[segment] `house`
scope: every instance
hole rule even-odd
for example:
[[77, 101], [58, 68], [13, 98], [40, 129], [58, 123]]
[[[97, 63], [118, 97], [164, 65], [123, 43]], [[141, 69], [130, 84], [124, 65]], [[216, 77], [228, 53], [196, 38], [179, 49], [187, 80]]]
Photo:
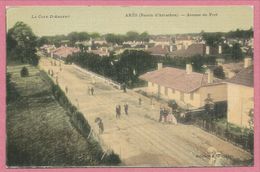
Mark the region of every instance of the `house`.
[[179, 51], [177, 47], [177, 50], [170, 53], [169, 54], [170, 57], [191, 57], [195, 55], [200, 55], [202, 56], [207, 55], [218, 54], [222, 54], [222, 47], [220, 44], [218, 47], [218, 49], [217, 49], [213, 47], [207, 46], [206, 44], [198, 43], [192, 43], [192, 44], [187, 47], [188, 48], [183, 49], [179, 49]]
[[177, 47], [177, 50], [181, 50], [186, 49], [191, 45], [197, 42], [196, 41], [195, 39], [194, 39], [190, 36], [183, 35], [181, 36], [177, 36], [175, 39], [175, 43]]
[[166, 45], [170, 46], [168, 45], [172, 44], [172, 40], [171, 37], [167, 36], [161, 36], [159, 37], [151, 38], [149, 41], [150, 44], [154, 44], [155, 46], [160, 45], [166, 46]]
[[40, 49], [44, 54], [48, 56], [49, 54], [50, 56], [51, 51], [55, 50], [56, 49], [55, 45], [50, 45], [44, 44], [44, 45], [40, 47]]
[[88, 50], [89, 53], [92, 53], [98, 55], [102, 57], [107, 56], [111, 55], [110, 54], [107, 47], [102, 47], [98, 49], [94, 50], [91, 49], [91, 47], [89, 47]]
[[249, 114], [254, 108], [254, 80], [253, 75], [254, 71], [252, 63], [249, 63], [245, 64], [244, 69], [239, 72], [233, 77], [227, 80], [227, 94], [228, 106], [227, 121], [230, 123], [237, 125], [241, 127], [249, 127], [249, 121], [250, 119]]
[[148, 82], [148, 86], [145, 91], [149, 94], [153, 95], [170, 100], [174, 99], [178, 104], [184, 104], [190, 107], [197, 107], [195, 108], [201, 107], [205, 105], [205, 101], [209, 96], [215, 102], [223, 101], [227, 101], [227, 89], [226, 84], [222, 80], [218, 79], [213, 76], [213, 70], [208, 70], [205, 74], [194, 72], [192, 70], [192, 64], [186, 64], [186, 70], [169, 67], [165, 67], [163, 68], [161, 63], [158, 64], [158, 69], [154, 71], [148, 72], [140, 76], [139, 78]]
[[151, 55], [158, 56], [165, 56], [171, 52], [172, 52], [177, 49], [176, 48], [174, 45], [168, 45], [170, 46], [164, 45], [159, 45], [152, 47], [148, 48], [148, 45], [145, 46], [145, 51], [150, 53]]
[[218, 66], [222, 66], [224, 73], [226, 78], [230, 78], [234, 77], [237, 73], [243, 69], [244, 65], [244, 63], [243, 62], [239, 62], [235, 63], [235, 62], [233, 63], [218, 63]]
[[97, 38], [93, 40], [93, 43], [99, 45], [106, 45], [107, 44], [107, 40], [106, 42], [105, 38]]
[[65, 45], [66, 46], [62, 46], [52, 51], [51, 52], [51, 57], [54, 58], [60, 59], [63, 60], [67, 58], [68, 56], [74, 54], [72, 53], [76, 53], [80, 51], [80, 49], [73, 47], [68, 47]]

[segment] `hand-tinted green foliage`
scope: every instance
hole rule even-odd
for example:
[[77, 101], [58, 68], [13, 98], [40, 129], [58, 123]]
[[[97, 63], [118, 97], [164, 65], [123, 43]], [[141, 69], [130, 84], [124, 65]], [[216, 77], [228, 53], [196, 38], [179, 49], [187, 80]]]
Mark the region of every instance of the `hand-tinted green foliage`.
[[243, 54], [239, 44], [237, 43], [235, 43], [232, 48], [231, 51], [231, 58], [234, 60], [239, 60], [243, 58]]
[[209, 33], [203, 32], [201, 33], [203, 38], [206, 42], [208, 45], [213, 46], [213, 47], [218, 45], [222, 41], [222, 37], [228, 38], [241, 39], [249, 39], [253, 37], [253, 29], [251, 28], [248, 30], [241, 30], [237, 29], [236, 31], [232, 31], [225, 33], [219, 32], [215, 32]]
[[157, 58], [143, 51], [125, 51], [124, 53], [117, 57], [112, 56], [103, 58], [97, 55], [83, 52], [75, 54], [69, 57], [68, 56], [67, 63], [73, 62], [77, 64], [82, 67], [104, 76], [108, 77], [116, 81], [121, 83], [125, 83], [129, 86], [134, 86], [141, 82], [138, 78], [139, 75], [144, 73], [150, 70], [155, 68], [157, 62]]
[[19, 95], [15, 88], [15, 86], [13, 82], [11, 80], [11, 75], [12, 74], [8, 73], [6, 75], [6, 96], [7, 104], [12, 101], [20, 97], [19, 96]]
[[207, 45], [214, 47], [218, 46], [221, 41], [221, 36], [224, 34], [217, 32], [215, 33], [203, 33], [202, 36], [205, 41], [206, 41]]
[[29, 63], [33, 65], [37, 65], [38, 63], [39, 58], [36, 54], [36, 47], [37, 43], [36, 39], [37, 39], [32, 30], [28, 25], [22, 22], [17, 22], [12, 28], [8, 30], [7, 37], [7, 55], [8, 59], [17, 60], [21, 61], [23, 63]]
[[213, 74], [214, 72], [214, 76], [220, 79], [225, 79], [225, 74], [222, 66], [218, 66], [215, 70], [214, 68]]
[[7, 165], [11, 166], [80, 166], [117, 165], [120, 161], [119, 156], [113, 153], [105, 155], [101, 161], [102, 154], [104, 153], [100, 145], [93, 137], [87, 138], [90, 131], [90, 127], [87, 121], [81, 113], [73, 106], [59, 86], [54, 84], [54, 82], [43, 72], [29, 65], [27, 67], [30, 71], [30, 77], [20, 78], [19, 73], [23, 66], [22, 65], [13, 67], [7, 69], [12, 75], [12, 83], [10, 77], [9, 73], [7, 77], [7, 90], [13, 94], [15, 89], [21, 95], [12, 99], [8, 102], [7, 111]]
[[250, 30], [242, 30], [238, 29], [235, 31], [231, 31], [225, 34], [226, 37], [229, 38], [241, 38], [245, 39], [252, 38], [253, 36], [253, 28], [248, 29]]

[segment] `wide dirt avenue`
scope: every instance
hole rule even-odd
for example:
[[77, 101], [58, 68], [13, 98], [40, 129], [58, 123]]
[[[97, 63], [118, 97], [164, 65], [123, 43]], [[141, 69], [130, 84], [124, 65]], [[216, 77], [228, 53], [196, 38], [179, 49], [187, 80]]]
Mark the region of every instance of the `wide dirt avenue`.
[[[95, 132], [98, 133], [98, 127], [95, 121], [95, 117], [100, 117], [104, 124], [104, 133], [99, 135], [101, 145], [106, 149], [110, 149], [119, 155], [122, 161], [122, 165], [131, 166], [168, 166], [172, 167], [203, 166], [209, 166], [209, 155], [207, 151], [209, 147], [213, 147], [225, 157], [231, 157], [242, 161], [250, 159], [252, 155], [233, 145], [223, 140], [192, 125], [177, 124], [177, 125], [158, 123], [160, 103], [155, 102], [154, 106], [151, 105], [149, 99], [138, 94], [129, 89], [126, 94], [121, 90], [114, 88], [110, 85], [99, 79], [95, 79], [90, 75], [83, 72], [77, 69], [72, 65], [61, 64], [61, 72], [58, 61], [56, 66], [52, 66], [50, 61], [54, 59], [45, 58], [41, 58], [39, 66], [47, 72], [52, 69], [54, 72], [53, 80], [56, 81], [56, 74], [58, 77], [58, 83], [65, 93], [65, 86], [69, 89], [67, 95], [73, 104], [79, 108]], [[116, 119], [115, 107], [120, 104], [122, 110], [121, 119]], [[129, 106], [129, 116], [124, 114], [124, 105], [127, 102]], [[88, 94], [88, 87], [94, 86], [94, 96]], [[142, 105], [139, 105], [138, 101], [139, 97], [142, 99]], [[230, 161], [226, 161], [226, 165], [232, 165]]]

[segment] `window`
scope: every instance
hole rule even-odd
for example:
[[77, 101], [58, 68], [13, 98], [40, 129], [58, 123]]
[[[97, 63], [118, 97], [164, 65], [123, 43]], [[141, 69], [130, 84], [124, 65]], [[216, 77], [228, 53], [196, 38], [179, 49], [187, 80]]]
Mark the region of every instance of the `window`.
[[164, 92], [165, 90], [165, 95], [168, 96], [168, 88], [166, 86], [165, 88]]
[[194, 98], [194, 93], [190, 93], [190, 100], [193, 100]]
[[173, 88], [172, 90], [172, 94], [175, 94], [175, 90]]

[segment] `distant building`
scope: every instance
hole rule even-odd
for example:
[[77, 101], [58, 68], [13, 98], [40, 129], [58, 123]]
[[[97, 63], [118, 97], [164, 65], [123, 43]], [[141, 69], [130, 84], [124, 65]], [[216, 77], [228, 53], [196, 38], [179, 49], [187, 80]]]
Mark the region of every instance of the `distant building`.
[[51, 52], [51, 57], [53, 58], [62, 59], [60, 60], [65, 60], [68, 56], [74, 54], [72, 53], [76, 53], [80, 51], [80, 49], [78, 48], [72, 47], [62, 46], [52, 51]]
[[182, 35], [184, 36], [177, 36], [175, 39], [175, 45], [177, 46], [177, 50], [184, 50], [186, 49], [191, 45], [196, 43], [196, 40], [191, 37], [192, 36], [188, 36]]
[[102, 57], [107, 56], [111, 55], [110, 54], [107, 47], [103, 47], [96, 50], [92, 50], [91, 47], [89, 47], [88, 52], [91, 53], [98, 55]]
[[227, 122], [235, 124], [241, 127], [249, 127], [249, 121], [250, 119], [249, 114], [252, 109], [253, 111], [254, 105], [254, 80], [253, 73], [254, 75], [253, 65], [249, 62], [250, 63], [245, 63], [244, 69], [239, 72], [233, 77], [227, 80], [227, 93], [228, 107]]
[[224, 73], [226, 78], [230, 78], [234, 77], [237, 73], [243, 69], [244, 65], [244, 63], [243, 62], [239, 62], [237, 63], [218, 63], [219, 66], [222, 66]]
[[161, 63], [158, 64], [158, 70], [148, 72], [140, 76], [139, 78], [148, 82], [148, 86], [145, 91], [149, 94], [155, 95], [170, 100], [174, 99], [177, 103], [181, 104], [185, 104], [194, 107], [201, 107], [205, 105], [205, 99], [209, 97], [212, 98], [214, 102], [225, 101], [227, 100], [227, 92], [226, 83], [223, 83], [222, 80], [218, 79], [213, 76], [213, 71], [209, 70], [205, 74], [194, 72], [192, 70], [192, 66], [189, 64], [186, 65], [186, 70], [179, 69], [170, 67], [163, 68]]
[[165, 56], [172, 52], [176, 50], [176, 46], [172, 45], [159, 45], [152, 47], [148, 48], [148, 45], [145, 46], [145, 51], [150, 53], [151, 55], [158, 56]]
[[161, 36], [159, 37], [151, 38], [149, 41], [150, 44], [154, 44], [155, 46], [160, 45], [164, 45], [165, 46], [169, 45], [168, 46], [173, 43], [171, 37], [167, 36]]
[[97, 38], [93, 40], [93, 43], [99, 45], [106, 45], [107, 44], [107, 40], [106, 42], [105, 38]]
[[44, 44], [44, 45], [40, 47], [40, 49], [45, 55], [49, 56], [51, 52], [52, 51], [56, 49], [55, 45], [50, 45]]
[[207, 45], [200, 43], [192, 43], [186, 48], [177, 50], [170, 53], [169, 54], [170, 57], [190, 57], [196, 55], [202, 55], [200, 56], [209, 55], [222, 54], [222, 48], [221, 44], [218, 48], [211, 47]]

